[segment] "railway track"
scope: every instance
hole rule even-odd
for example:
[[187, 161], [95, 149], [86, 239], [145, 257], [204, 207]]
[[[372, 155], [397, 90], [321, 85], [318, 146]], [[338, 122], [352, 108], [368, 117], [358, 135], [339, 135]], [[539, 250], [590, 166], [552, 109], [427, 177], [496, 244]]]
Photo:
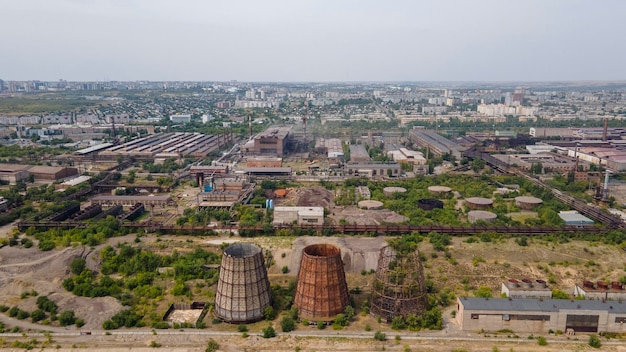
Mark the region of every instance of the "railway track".
[[[348, 225], [290, 225], [274, 226], [273, 230], [281, 230], [306, 232], [307, 231], [325, 233], [367, 233], [383, 235], [390, 234], [396, 235], [414, 232], [424, 233], [435, 232], [457, 235], [470, 235], [488, 232], [523, 235], [538, 235], [556, 233], [589, 233], [588, 229], [575, 226], [552, 227], [548, 226], [462, 226], [436, 225]], [[123, 222], [120, 226], [135, 229], [145, 229], [154, 231], [175, 232], [179, 233], [203, 231], [248, 231], [255, 234], [261, 234], [267, 231], [267, 227], [263, 226], [243, 227], [236, 226], [220, 227], [196, 225], [169, 225], [158, 222]], [[64, 221], [60, 222], [48, 221], [23, 221], [17, 224], [22, 230], [29, 227], [42, 228], [85, 228], [86, 224], [79, 221]], [[610, 230], [606, 228], [594, 228], [593, 232], [604, 232]]]

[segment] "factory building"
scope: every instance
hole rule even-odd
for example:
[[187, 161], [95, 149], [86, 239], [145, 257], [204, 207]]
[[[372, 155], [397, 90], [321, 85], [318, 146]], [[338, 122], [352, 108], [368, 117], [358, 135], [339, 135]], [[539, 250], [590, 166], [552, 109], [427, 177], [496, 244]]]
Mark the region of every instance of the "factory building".
[[25, 182], [29, 179], [29, 175], [28, 171], [29, 165], [9, 164], [0, 164], [0, 181], [13, 185], [21, 181]]
[[352, 163], [353, 162], [344, 165], [344, 171], [347, 176], [351, 176], [358, 177], [364, 176], [370, 178], [395, 177], [400, 176], [401, 172], [401, 168], [400, 164], [394, 163], [382, 163], [368, 162]]
[[421, 152], [409, 150], [405, 148], [398, 148], [400, 149], [387, 152], [387, 155], [395, 161], [399, 163], [405, 163], [417, 165], [422, 165], [426, 164], [426, 160]]
[[282, 157], [286, 152], [286, 148], [292, 127], [290, 126], [273, 126], [256, 136], [242, 147], [243, 152], [248, 155], [264, 155]]
[[570, 211], [560, 211], [559, 216], [565, 223], [565, 225], [580, 226], [594, 226], [594, 221], [574, 210]]
[[609, 283], [602, 281], [597, 281], [595, 284], [590, 281], [583, 281], [582, 284], [576, 284], [574, 288], [574, 296], [579, 297], [585, 297], [585, 299], [598, 300], [622, 300], [626, 299], [626, 291], [620, 282], [616, 281]]
[[78, 169], [69, 167], [49, 166], [38, 165], [32, 167], [27, 170], [34, 177], [35, 181], [53, 181], [62, 179], [78, 175]]
[[341, 158], [344, 156], [343, 147], [341, 140], [337, 138], [319, 138], [316, 140], [315, 151], [320, 154], [326, 154], [328, 158]]
[[360, 144], [353, 144], [349, 146], [350, 154], [350, 162], [356, 162], [354, 163], [362, 162], [366, 162], [371, 160], [369, 154], [364, 145]]
[[544, 280], [534, 280], [524, 279], [520, 280], [510, 279], [507, 281], [502, 283], [501, 294], [509, 298], [524, 298], [547, 299], [552, 299], [552, 292]]
[[324, 207], [308, 207], [286, 206], [278, 206], [274, 208], [274, 216], [273, 225], [291, 224], [295, 223], [299, 225], [322, 225], [324, 222]]
[[175, 133], [162, 133], [150, 135], [146, 137], [138, 138], [122, 144], [110, 147], [105, 150], [99, 151], [97, 157], [98, 160], [103, 160], [116, 161], [119, 157], [126, 158], [132, 158], [139, 160], [153, 161], [156, 159], [177, 158], [182, 158], [188, 156], [198, 158], [203, 158], [227, 144], [232, 143], [232, 135], [207, 135], [199, 133], [186, 133], [179, 132]]
[[97, 195], [91, 199], [91, 203], [95, 205], [103, 205], [112, 206], [116, 205], [129, 206], [133, 206], [138, 203], [141, 203], [147, 206], [167, 206], [173, 204], [171, 197], [166, 195], [158, 196], [125, 196], [103, 195]]
[[488, 298], [458, 298], [456, 318], [462, 331], [496, 331], [506, 329], [519, 333], [546, 333], [559, 330], [572, 333], [585, 332], [590, 333], [607, 332], [622, 333], [626, 332], [626, 304], [619, 301], [580, 300], [538, 299]]
[[468, 148], [466, 148], [440, 135], [434, 131], [429, 131], [421, 129], [415, 129], [415, 128], [409, 132], [409, 139], [418, 146], [421, 147], [428, 148], [435, 156], [442, 156], [445, 154], [453, 155], [458, 159], [462, 158], [461, 152]]

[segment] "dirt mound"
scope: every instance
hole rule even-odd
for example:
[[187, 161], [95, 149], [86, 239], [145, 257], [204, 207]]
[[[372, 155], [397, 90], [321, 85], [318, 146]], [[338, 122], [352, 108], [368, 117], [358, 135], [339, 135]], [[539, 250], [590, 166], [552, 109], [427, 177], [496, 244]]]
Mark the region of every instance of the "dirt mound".
[[9, 306], [16, 305], [22, 309], [32, 311], [36, 309], [36, 297], [22, 299], [20, 294], [36, 290], [39, 296], [47, 296], [59, 305], [59, 311], [68, 310], [74, 310], [76, 316], [85, 320], [86, 324], [84, 328], [100, 328], [103, 322], [122, 309], [121, 304], [115, 299], [111, 297], [90, 298], [84, 297], [78, 297], [67, 291], [62, 287], [62, 280], [70, 275], [70, 262], [77, 257], [84, 257], [91, 251], [87, 248], [80, 246], [75, 248], [67, 248], [58, 251], [42, 252], [35, 247], [28, 249], [16, 247], [5, 247], [0, 250], [0, 301]]
[[322, 187], [313, 187], [309, 188], [303, 188], [297, 190], [297, 197], [296, 206], [318, 206], [328, 208], [333, 204], [333, 196], [332, 192]]

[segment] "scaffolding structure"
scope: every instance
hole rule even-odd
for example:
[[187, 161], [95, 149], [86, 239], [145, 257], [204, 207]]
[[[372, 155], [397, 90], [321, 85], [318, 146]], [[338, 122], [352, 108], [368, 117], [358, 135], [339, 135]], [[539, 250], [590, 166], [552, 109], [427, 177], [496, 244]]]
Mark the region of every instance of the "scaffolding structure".
[[426, 311], [428, 303], [426, 293], [423, 269], [417, 250], [404, 254], [398, 254], [389, 245], [380, 250], [377, 269], [372, 291], [371, 314], [389, 322], [396, 316], [405, 317], [410, 314], [421, 315]]
[[338, 314], [343, 313], [349, 302], [348, 290], [340, 249], [328, 244], [317, 244], [304, 247], [297, 282], [294, 303], [297, 308], [301, 318], [311, 321], [330, 321]]
[[222, 259], [215, 301], [215, 313], [223, 320], [230, 323], [248, 323], [263, 319], [264, 312], [271, 302], [270, 285], [261, 248], [251, 243], [237, 243], [229, 246], [225, 249]]

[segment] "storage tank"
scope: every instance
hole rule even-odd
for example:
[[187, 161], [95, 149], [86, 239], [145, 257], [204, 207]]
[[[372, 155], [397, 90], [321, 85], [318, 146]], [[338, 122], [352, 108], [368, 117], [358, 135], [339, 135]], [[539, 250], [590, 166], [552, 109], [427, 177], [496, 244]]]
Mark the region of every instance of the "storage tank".
[[474, 223], [478, 221], [490, 222], [495, 220], [497, 218], [497, 214], [496, 214], [492, 212], [479, 210], [474, 210], [469, 212], [468, 213], [468, 219], [470, 223]]
[[542, 203], [542, 200], [539, 198], [528, 196], [520, 196], [515, 198], [515, 204], [524, 210], [531, 210]]
[[476, 197], [470, 197], [465, 200], [467, 205], [471, 209], [487, 209], [491, 207], [494, 201], [488, 198]]
[[445, 204], [441, 201], [436, 199], [432, 199], [428, 198], [429, 199], [420, 199], [417, 204], [420, 209], [427, 210], [432, 210], [437, 208], [439, 209], [443, 209], [444, 205]]
[[222, 259], [215, 301], [215, 311], [218, 317], [229, 323], [248, 323], [263, 319], [264, 310], [270, 305], [271, 299], [270, 286], [261, 248], [251, 243], [236, 243], [227, 247], [224, 251]]
[[307, 246], [303, 249], [300, 267], [298, 274], [294, 304], [298, 308], [300, 318], [312, 321], [330, 321], [338, 314], [343, 313], [349, 302], [348, 291], [340, 249], [332, 245], [326, 244], [316, 244]]
[[453, 190], [449, 187], [443, 186], [429, 186], [428, 189], [428, 191], [434, 194], [440, 195], [444, 195], [449, 193]]
[[383, 203], [379, 201], [371, 200], [364, 200], [358, 202], [358, 207], [362, 209], [373, 210], [379, 210], [383, 208]]
[[402, 194], [407, 192], [407, 190], [405, 188], [401, 187], [385, 187], [383, 190], [383, 194], [388, 197], [392, 197], [394, 194], [398, 193]]

